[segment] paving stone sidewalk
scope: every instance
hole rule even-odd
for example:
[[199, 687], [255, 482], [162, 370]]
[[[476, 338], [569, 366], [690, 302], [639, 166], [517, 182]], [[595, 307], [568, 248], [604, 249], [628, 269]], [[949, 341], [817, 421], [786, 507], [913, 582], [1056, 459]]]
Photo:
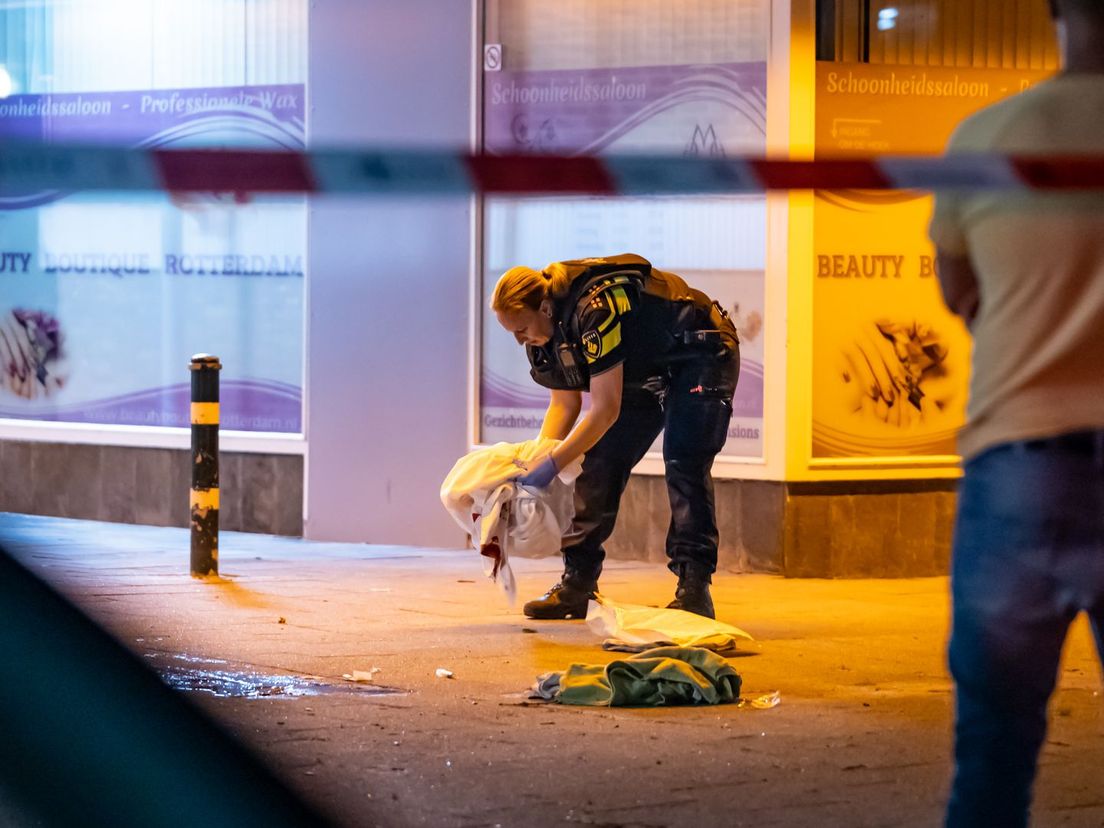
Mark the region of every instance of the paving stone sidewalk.
[[[757, 638], [733, 664], [743, 677], [745, 697], [779, 690], [782, 704], [770, 711], [741, 708], [583, 709], [527, 703], [523, 694], [538, 674], [574, 663], [615, 659], [582, 622], [534, 622], [523, 618], [483, 576], [475, 552], [310, 542], [229, 532], [221, 538], [221, 579], [206, 582], [189, 577], [186, 531], [0, 514], [0, 543], [166, 676], [259, 753], [289, 784], [345, 825], [538, 826], [578, 823], [599, 825], [928, 826], [939, 823], [950, 772], [951, 685], [942, 659], [948, 619], [947, 579], [822, 581], [721, 572], [714, 587], [719, 618], [744, 628]], [[1088, 626], [1079, 621], [1067, 647], [1038, 789], [1037, 825], [1104, 825], [1099, 770], [1104, 757], [1099, 672]], [[675, 578], [659, 565], [612, 562], [602, 579], [603, 592], [618, 601], [659, 605], [669, 601]], [[516, 561], [520, 596], [541, 594], [558, 576], [558, 560]], [[341, 676], [377, 668], [372, 681], [389, 692], [355, 687]], [[298, 696], [265, 677], [288, 677], [288, 687], [319, 691]], [[447, 668], [454, 678], [437, 678], [436, 668]]]

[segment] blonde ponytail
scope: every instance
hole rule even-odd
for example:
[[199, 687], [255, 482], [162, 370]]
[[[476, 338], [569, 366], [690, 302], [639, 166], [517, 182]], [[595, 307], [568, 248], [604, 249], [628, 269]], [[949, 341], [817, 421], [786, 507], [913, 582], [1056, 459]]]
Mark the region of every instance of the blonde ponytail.
[[570, 290], [571, 276], [561, 263], [552, 263], [543, 272], [524, 266], [516, 266], [506, 271], [497, 282], [491, 298], [490, 309], [496, 312], [515, 312], [525, 309], [537, 311], [545, 299], [557, 299], [566, 296]]
[[548, 294], [553, 298], [557, 299], [565, 297], [569, 292], [573, 274], [571, 274], [562, 262], [556, 262], [547, 266], [544, 271], [544, 275], [548, 281]]
[[543, 273], [524, 266], [516, 266], [506, 271], [497, 282], [491, 298], [490, 308], [494, 311], [512, 313], [525, 309], [538, 310], [542, 302], [548, 295], [548, 282]]

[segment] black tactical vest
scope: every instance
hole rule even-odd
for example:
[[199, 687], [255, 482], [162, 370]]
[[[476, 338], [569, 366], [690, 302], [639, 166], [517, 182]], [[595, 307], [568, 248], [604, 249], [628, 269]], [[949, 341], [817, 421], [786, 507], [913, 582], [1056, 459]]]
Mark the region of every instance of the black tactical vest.
[[703, 293], [690, 287], [677, 275], [653, 269], [647, 260], [633, 253], [613, 256], [555, 263], [549, 266], [567, 268], [571, 280], [568, 295], [554, 302], [552, 339], [544, 345], [526, 347], [534, 381], [543, 387], [559, 390], [588, 390], [589, 373], [582, 349], [579, 317], [596, 294], [616, 286], [622, 286], [632, 294], [633, 313], [632, 334], [622, 342], [626, 350], [626, 382], [638, 382], [685, 355], [702, 352], [702, 343], [695, 344], [695, 336], [712, 331], [722, 343], [714, 350], [735, 349], [738, 344], [734, 328], [723, 311]]

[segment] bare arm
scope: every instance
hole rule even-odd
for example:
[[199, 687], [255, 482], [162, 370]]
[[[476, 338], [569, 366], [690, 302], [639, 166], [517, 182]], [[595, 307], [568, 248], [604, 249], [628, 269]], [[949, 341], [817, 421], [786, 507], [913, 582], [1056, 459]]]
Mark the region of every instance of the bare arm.
[[590, 384], [591, 407], [578, 425], [552, 454], [557, 467], [562, 469], [593, 447], [619, 417], [621, 407], [623, 378], [623, 365], [619, 364], [593, 377]]
[[550, 438], [558, 440], [563, 440], [567, 437], [577, 420], [582, 407], [581, 392], [566, 390], [551, 390], [551, 398], [540, 433], [540, 438]]
[[937, 271], [945, 303], [951, 311], [962, 318], [968, 327], [972, 327], [980, 306], [980, 297], [976, 274], [968, 257], [949, 254], [941, 249], [937, 251]]

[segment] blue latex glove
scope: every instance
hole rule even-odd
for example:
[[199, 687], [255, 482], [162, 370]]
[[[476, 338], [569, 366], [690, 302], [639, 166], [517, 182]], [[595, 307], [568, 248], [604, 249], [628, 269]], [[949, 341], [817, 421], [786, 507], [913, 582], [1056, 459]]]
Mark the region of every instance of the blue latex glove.
[[517, 481], [520, 485], [540, 489], [546, 489], [559, 472], [554, 459], [550, 456], [526, 474], [518, 478]]

